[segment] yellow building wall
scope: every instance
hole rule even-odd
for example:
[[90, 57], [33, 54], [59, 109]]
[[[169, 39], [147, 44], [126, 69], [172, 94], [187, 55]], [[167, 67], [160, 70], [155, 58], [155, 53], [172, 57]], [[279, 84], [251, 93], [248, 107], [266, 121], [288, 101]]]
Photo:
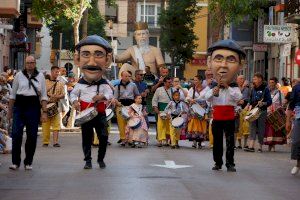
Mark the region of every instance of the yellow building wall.
[[[196, 16], [195, 23], [194, 31], [198, 38], [199, 39], [195, 42], [199, 45], [198, 46], [195, 50], [195, 52], [196, 52], [194, 56], [195, 58], [199, 58], [200, 56], [202, 59], [205, 54], [206, 56], [207, 46], [207, 36], [208, 6], [207, 0], [199, 0], [197, 5], [201, 6], [201, 10], [200, 10], [198, 15]], [[188, 79], [193, 78], [198, 72], [198, 70], [206, 70], [207, 66], [205, 65], [201, 65], [197, 64], [187, 63], [185, 67], [184, 73], [184, 77]]]

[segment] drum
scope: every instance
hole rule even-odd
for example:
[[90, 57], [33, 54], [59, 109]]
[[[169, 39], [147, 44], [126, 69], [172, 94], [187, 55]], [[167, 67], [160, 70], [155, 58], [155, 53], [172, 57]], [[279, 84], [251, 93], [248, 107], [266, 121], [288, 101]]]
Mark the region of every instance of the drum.
[[97, 116], [98, 114], [98, 113], [95, 107], [91, 107], [89, 108], [88, 108], [82, 111], [77, 115], [76, 114], [75, 121], [75, 125], [81, 125], [91, 120]]
[[184, 118], [180, 117], [177, 117], [173, 119], [171, 123], [173, 127], [179, 129], [183, 127], [184, 123]]
[[276, 131], [283, 129], [285, 127], [286, 119], [285, 110], [282, 108], [278, 108], [277, 110], [269, 114], [268, 113], [267, 120], [268, 122], [274, 129]]
[[132, 119], [131, 117], [128, 121], [128, 126], [132, 129], [136, 129], [140, 127], [141, 126], [141, 122], [140, 118], [134, 117]]
[[129, 106], [123, 106], [121, 109], [121, 114], [124, 119], [127, 120], [130, 118], [129, 111]]
[[258, 119], [261, 113], [260, 109], [257, 107], [253, 108], [245, 117], [245, 120], [249, 122], [252, 122]]
[[114, 114], [113, 110], [109, 108], [108, 108], [105, 110], [106, 116], [107, 121], [111, 120], [113, 118]]
[[50, 118], [58, 114], [58, 107], [57, 103], [50, 103], [48, 104], [47, 105], [47, 116]]
[[194, 113], [194, 115], [195, 115], [199, 118], [201, 119], [204, 118], [206, 111], [206, 110], [202, 108], [199, 104], [193, 104], [191, 107], [192, 113]]
[[166, 120], [167, 118], [167, 114], [163, 112], [162, 111], [159, 115], [161, 119]]

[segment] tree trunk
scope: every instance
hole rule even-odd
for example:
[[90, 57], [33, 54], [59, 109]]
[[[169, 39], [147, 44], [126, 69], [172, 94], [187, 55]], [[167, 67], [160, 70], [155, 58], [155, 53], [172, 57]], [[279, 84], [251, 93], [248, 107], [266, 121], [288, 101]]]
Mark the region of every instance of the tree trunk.
[[82, 23], [82, 38], [83, 38], [87, 37], [88, 27], [88, 10], [87, 8], [83, 14]]
[[76, 20], [75, 22], [74, 20], [73, 29], [74, 36], [74, 40], [75, 46], [79, 41], [79, 30], [80, 20]]

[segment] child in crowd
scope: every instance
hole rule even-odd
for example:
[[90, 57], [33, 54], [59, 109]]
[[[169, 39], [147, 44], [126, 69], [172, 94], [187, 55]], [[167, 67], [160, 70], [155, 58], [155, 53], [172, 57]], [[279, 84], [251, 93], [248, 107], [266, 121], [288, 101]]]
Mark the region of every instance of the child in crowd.
[[[166, 107], [164, 112], [167, 113], [169, 119], [170, 118], [171, 119], [170, 122], [170, 131], [171, 147], [172, 149], [179, 148], [179, 146], [178, 142], [180, 138], [180, 134], [183, 128], [186, 121], [186, 114], [188, 110], [188, 106], [187, 105], [184, 101], [180, 100], [180, 93], [179, 91], [175, 91], [172, 95], [173, 100], [169, 102], [167, 106]], [[174, 124], [172, 126], [172, 118], [174, 120], [178, 117], [182, 117], [182, 119], [178, 120], [178, 124], [176, 124], [175, 123], [176, 127], [173, 126]]]
[[[132, 148], [136, 147], [141, 148], [143, 144], [147, 144], [148, 142], [148, 127], [146, 122], [145, 117], [147, 117], [147, 113], [145, 108], [142, 104], [142, 96], [140, 95], [136, 95], [134, 101], [135, 99], [135, 103], [131, 104], [129, 111], [130, 119], [127, 124], [126, 129], [127, 141], [132, 144]], [[139, 121], [139, 119], [141, 124], [135, 127], [132, 127], [132, 122], [134, 122]]]
[[8, 136], [8, 132], [5, 130], [0, 128], [0, 153], [4, 154], [11, 153], [12, 147], [12, 139]]

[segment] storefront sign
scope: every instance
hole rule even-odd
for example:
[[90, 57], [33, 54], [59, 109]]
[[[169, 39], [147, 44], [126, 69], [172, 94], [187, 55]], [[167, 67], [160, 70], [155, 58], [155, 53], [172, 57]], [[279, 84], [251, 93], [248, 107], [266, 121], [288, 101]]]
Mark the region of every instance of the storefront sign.
[[205, 66], [207, 65], [207, 59], [205, 58], [195, 58], [192, 60], [192, 64], [194, 65], [198, 65]]
[[293, 42], [293, 38], [294, 36], [292, 27], [288, 26], [278, 25], [264, 25], [264, 42], [267, 43], [291, 43]]
[[253, 44], [253, 51], [256, 52], [267, 52], [268, 48], [268, 45], [266, 44]]
[[281, 50], [280, 54], [283, 58], [284, 57], [290, 56], [291, 52], [291, 44], [284, 44], [286, 45], [282, 45], [280, 48], [280, 52]]

